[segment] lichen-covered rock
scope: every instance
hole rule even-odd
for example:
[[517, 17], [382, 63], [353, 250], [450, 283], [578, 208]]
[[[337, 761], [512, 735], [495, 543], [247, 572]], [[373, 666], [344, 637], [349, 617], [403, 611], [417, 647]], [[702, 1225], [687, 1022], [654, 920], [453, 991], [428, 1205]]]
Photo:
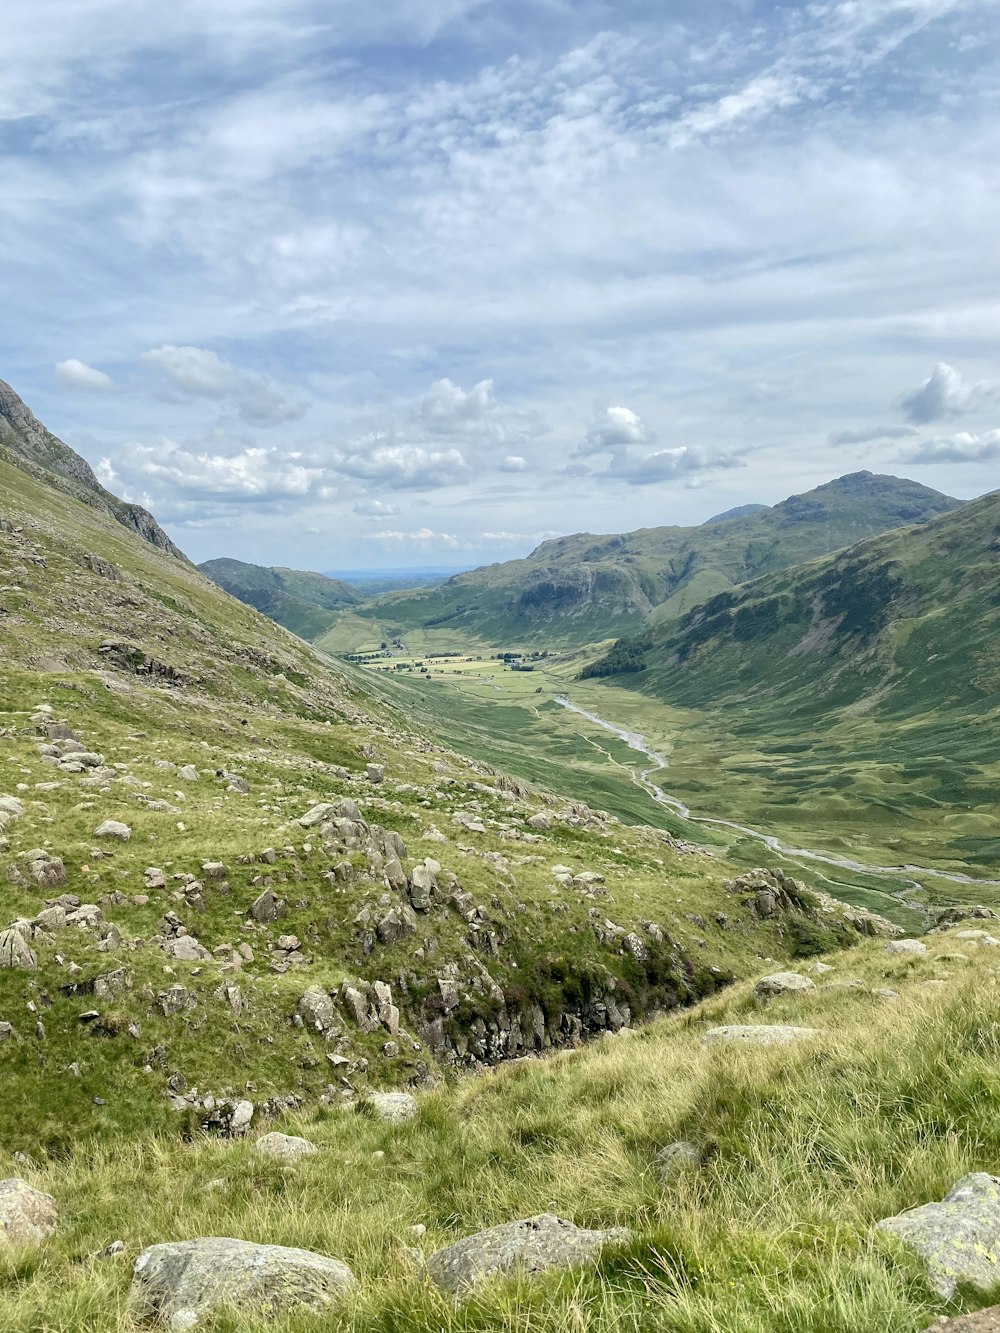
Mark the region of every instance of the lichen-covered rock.
[[42, 1241], [55, 1232], [58, 1219], [58, 1213], [55, 1201], [50, 1195], [36, 1190], [20, 1178], [10, 1178], [0, 1181], [0, 1243], [32, 1243]]
[[1000, 1281], [1000, 1179], [979, 1171], [959, 1180], [941, 1202], [928, 1203], [877, 1223], [880, 1230], [897, 1238], [922, 1258], [927, 1267], [930, 1284], [942, 1297], [951, 1298], [959, 1282], [983, 1291], [995, 1288]]
[[37, 966], [37, 957], [20, 933], [13, 928], [0, 932], [0, 968], [19, 968], [27, 970], [34, 970]]
[[255, 1244], [236, 1239], [211, 1237], [155, 1245], [144, 1251], [136, 1262], [132, 1286], [132, 1307], [137, 1318], [157, 1318], [175, 1329], [195, 1327], [199, 1320], [224, 1301], [270, 1315], [303, 1307], [317, 1311], [331, 1307], [357, 1284], [348, 1266], [332, 1258], [301, 1249]]
[[306, 1025], [321, 1033], [336, 1032], [340, 1031], [341, 1027], [332, 997], [317, 988], [311, 988], [301, 996], [297, 1006], [299, 1014]]
[[656, 1155], [656, 1167], [661, 1183], [668, 1184], [684, 1172], [696, 1169], [703, 1164], [703, 1151], [691, 1141], [679, 1140], [660, 1149]]
[[942, 1317], [934, 1322], [924, 1333], [1000, 1333], [1000, 1305], [994, 1305], [973, 1314], [961, 1315], [950, 1318]]
[[463, 1239], [432, 1254], [427, 1261], [427, 1272], [433, 1282], [444, 1291], [457, 1295], [469, 1293], [486, 1280], [516, 1272], [534, 1273], [553, 1268], [567, 1268], [594, 1262], [604, 1244], [627, 1242], [630, 1233], [620, 1228], [609, 1230], [585, 1230], [551, 1214], [545, 1214], [493, 1227]]
[[703, 1045], [722, 1043], [737, 1043], [767, 1046], [790, 1044], [799, 1040], [819, 1035], [818, 1029], [785, 1025], [725, 1025], [707, 1030], [700, 1039]]
[[401, 1124], [411, 1121], [417, 1116], [418, 1110], [417, 1102], [411, 1094], [400, 1092], [372, 1092], [367, 1094], [363, 1102], [359, 1103], [359, 1110], [371, 1115], [377, 1119], [390, 1124]]
[[95, 837], [108, 838], [121, 841], [129, 841], [132, 835], [132, 830], [128, 825], [122, 822], [108, 819], [101, 823], [95, 831]]
[[754, 994], [760, 999], [767, 1000], [790, 994], [816, 990], [815, 984], [810, 978], [794, 972], [779, 972], [761, 978], [754, 987]]
[[927, 954], [927, 947], [922, 941], [911, 938], [905, 938], [889, 941], [885, 946], [885, 952], [889, 954], [909, 956], [921, 956]]
[[271, 1132], [261, 1137], [255, 1144], [255, 1148], [258, 1153], [288, 1162], [294, 1162], [305, 1156], [316, 1154], [318, 1150], [314, 1144], [305, 1138], [287, 1135], [279, 1132]]

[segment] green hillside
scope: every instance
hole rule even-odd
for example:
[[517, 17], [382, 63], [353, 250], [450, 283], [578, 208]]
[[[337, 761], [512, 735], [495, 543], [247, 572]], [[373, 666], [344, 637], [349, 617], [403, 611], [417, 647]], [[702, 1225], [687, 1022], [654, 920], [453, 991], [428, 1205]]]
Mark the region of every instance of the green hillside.
[[547, 541], [526, 558], [457, 575], [436, 588], [386, 596], [358, 609], [348, 624], [338, 624], [319, 642], [333, 652], [361, 649], [373, 640], [403, 636], [414, 651], [460, 648], [464, 644], [583, 644], [636, 631], [645, 623], [664, 624], [724, 590], [758, 576], [806, 561], [904, 524], [926, 520], [959, 507], [960, 502], [909, 480], [863, 472], [845, 476], [770, 508], [760, 507], [696, 527], [665, 527], [607, 536], [580, 534]]
[[337, 619], [336, 612], [356, 605], [363, 600], [362, 594], [346, 583], [319, 573], [276, 567], [265, 567], [227, 558], [205, 561], [198, 566], [207, 577], [231, 594], [306, 640], [318, 639]]
[[623, 642], [585, 672], [668, 709], [690, 710], [684, 738], [697, 739], [697, 752], [671, 758], [671, 786], [704, 804], [725, 795], [728, 809], [767, 827], [818, 826], [858, 833], [874, 823], [884, 847], [894, 839], [910, 860], [914, 830], [940, 865], [950, 857], [980, 875], [1000, 875], [1000, 491], [932, 522], [887, 534], [821, 560], [764, 578], [712, 598], [663, 631]]

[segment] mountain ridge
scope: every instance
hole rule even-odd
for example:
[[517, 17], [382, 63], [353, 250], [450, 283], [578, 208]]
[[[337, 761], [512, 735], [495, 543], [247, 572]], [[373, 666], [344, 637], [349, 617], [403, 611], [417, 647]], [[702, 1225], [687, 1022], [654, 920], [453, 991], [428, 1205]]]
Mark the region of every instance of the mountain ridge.
[[0, 379], [0, 454], [46, 480], [73, 497], [102, 510], [146, 541], [184, 562], [187, 558], [150, 513], [140, 505], [122, 500], [103, 487], [85, 459], [46, 428], [35, 416], [9, 384]]

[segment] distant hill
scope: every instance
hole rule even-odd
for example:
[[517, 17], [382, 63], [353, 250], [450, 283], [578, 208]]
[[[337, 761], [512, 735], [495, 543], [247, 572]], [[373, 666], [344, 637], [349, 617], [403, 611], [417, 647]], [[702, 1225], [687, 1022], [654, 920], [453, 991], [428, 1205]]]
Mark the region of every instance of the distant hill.
[[751, 516], [765, 510], [769, 507], [763, 504], [750, 503], [732, 508], [719, 514], [715, 515], [704, 521], [703, 526], [720, 523]]
[[389, 595], [359, 609], [358, 624], [367, 616], [378, 623], [382, 636], [441, 629], [491, 642], [586, 643], [668, 622], [734, 585], [820, 556], [901, 525], [924, 521], [957, 508], [961, 502], [910, 480], [859, 471], [771, 507], [750, 506], [697, 527], [661, 527], [609, 535], [577, 534], [544, 542], [526, 558], [459, 574], [436, 588]]
[[356, 605], [363, 600], [362, 594], [348, 584], [320, 573], [301, 571], [280, 567], [266, 567], [227, 558], [205, 561], [199, 567], [212, 581], [242, 601], [267, 615], [304, 639], [318, 638], [337, 618], [336, 612]]
[[121, 500], [102, 486], [86, 461], [62, 441], [45, 428], [8, 384], [0, 379], [0, 460], [10, 462], [74, 498], [103, 511], [153, 545], [182, 560], [186, 558], [148, 511], [138, 505]]
[[[993, 762], [1000, 701], [1000, 496], [999, 490], [924, 525], [900, 529], [835, 554], [720, 593], [670, 625], [621, 642], [589, 674], [616, 674], [616, 681], [682, 707], [705, 708], [736, 721], [749, 737], [826, 730], [838, 718], [863, 718], [871, 731], [892, 727], [891, 753], [946, 754], [960, 747], [965, 759]], [[627, 674], [605, 670], [617, 662]]]

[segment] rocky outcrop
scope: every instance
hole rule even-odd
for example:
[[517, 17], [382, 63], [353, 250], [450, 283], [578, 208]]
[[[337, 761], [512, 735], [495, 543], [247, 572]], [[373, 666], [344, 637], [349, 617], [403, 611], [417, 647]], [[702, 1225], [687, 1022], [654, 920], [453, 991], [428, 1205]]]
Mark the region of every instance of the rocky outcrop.
[[0, 450], [19, 466], [50, 484], [55, 484], [75, 498], [103, 511], [150, 544], [185, 562], [186, 557], [167, 535], [149, 512], [140, 506], [120, 500], [101, 485], [87, 462], [78, 454], [44, 427], [9, 385], [0, 379]]

